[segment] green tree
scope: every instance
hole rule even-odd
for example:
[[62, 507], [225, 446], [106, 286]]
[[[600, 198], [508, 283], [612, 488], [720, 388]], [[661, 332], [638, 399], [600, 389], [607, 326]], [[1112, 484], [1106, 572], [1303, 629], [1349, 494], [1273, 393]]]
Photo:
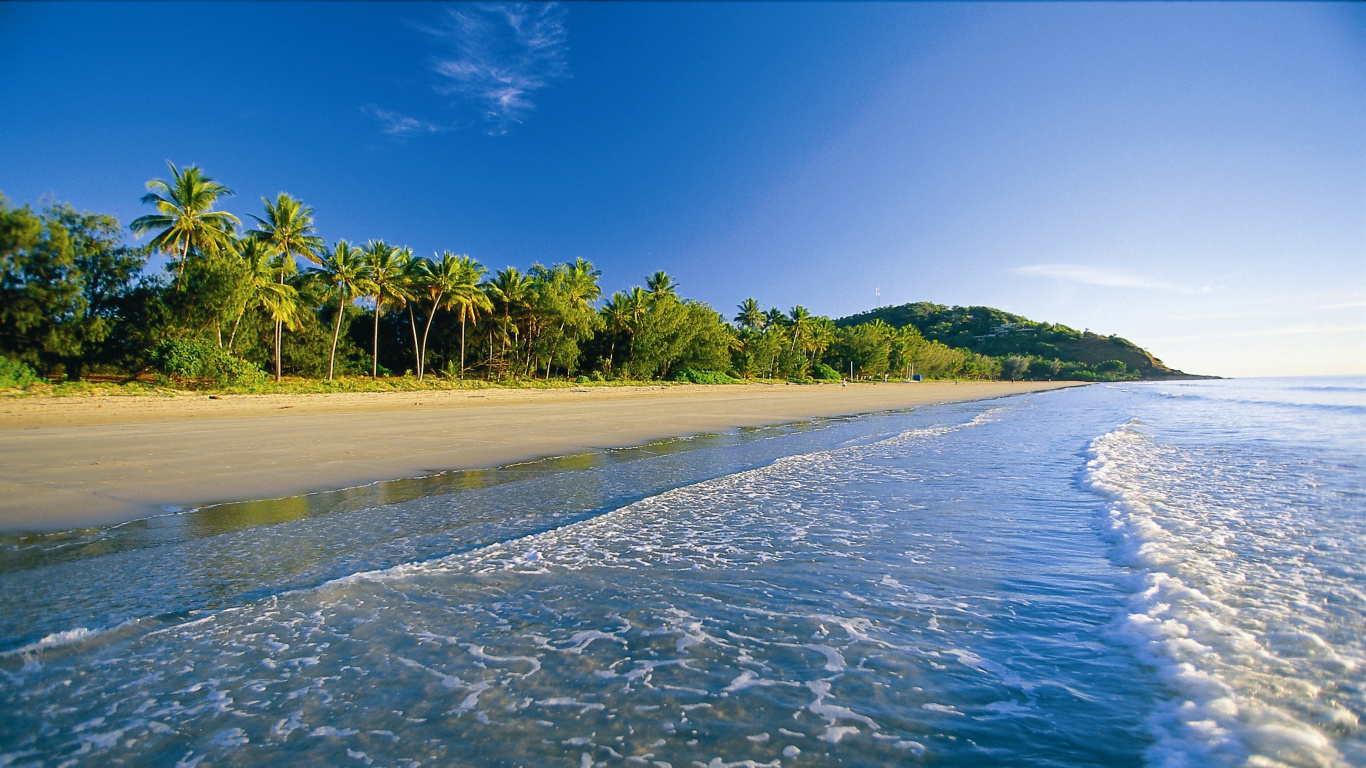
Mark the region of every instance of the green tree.
[[120, 311], [145, 260], [145, 250], [124, 246], [117, 220], [104, 214], [82, 213], [64, 203], [52, 203], [39, 215], [28, 206], [14, 208], [0, 195], [0, 348], [49, 372], [61, 366], [70, 380], [80, 379], [87, 364], [102, 358], [103, 343], [120, 321]]
[[400, 279], [403, 289], [398, 305], [407, 309], [410, 329], [413, 341], [413, 350], [415, 362], [414, 371], [420, 381], [422, 377], [423, 366], [422, 349], [418, 338], [415, 311], [418, 298], [427, 291], [430, 278], [430, 261], [424, 257], [415, 257], [411, 249], [405, 247], [400, 249], [400, 257], [402, 268], [402, 275]]
[[367, 271], [366, 294], [375, 301], [372, 372], [372, 378], [377, 378], [378, 372], [379, 327], [385, 302], [398, 304], [407, 299], [406, 288], [403, 283], [404, 271], [404, 262], [401, 250], [384, 242], [371, 240], [364, 248], [363, 257]]
[[481, 313], [492, 312], [492, 304], [487, 294], [480, 288], [480, 284], [487, 271], [481, 264], [467, 255], [457, 257], [460, 267], [458, 278], [452, 286], [450, 294], [450, 305], [455, 309], [461, 325], [460, 342], [460, 374], [463, 379], [465, 373], [466, 322], [477, 323]]
[[763, 326], [766, 330], [770, 329], [777, 330], [785, 328], [787, 321], [786, 315], [776, 307], [772, 307], [764, 314], [764, 319]]
[[602, 294], [597, 280], [601, 273], [589, 262], [580, 258], [569, 264], [560, 264], [548, 269], [538, 266], [534, 268], [538, 295], [537, 308], [541, 313], [538, 343], [539, 353], [545, 358], [547, 379], [555, 361], [560, 361], [570, 373], [578, 358], [580, 342], [591, 339], [602, 324], [593, 305]]
[[652, 302], [665, 297], [678, 298], [677, 288], [679, 284], [665, 272], [660, 270], [647, 277], [646, 288]]
[[[278, 264], [283, 257], [273, 252], [267, 242], [258, 238], [247, 238], [237, 242], [237, 250], [245, 270], [244, 286], [246, 298], [235, 322], [229, 341], [229, 350], [233, 349], [241, 319], [249, 311], [259, 309], [278, 326], [283, 325], [292, 330], [298, 328], [301, 309], [297, 290], [294, 286], [277, 281], [277, 277], [283, 268]], [[272, 337], [275, 366], [275, 381], [281, 381], [281, 361], [280, 346], [283, 340], [281, 334], [275, 332]]]
[[751, 331], [762, 329], [764, 322], [764, 314], [758, 302], [753, 298], [747, 298], [737, 307], [739, 311], [733, 320], [740, 328]]
[[430, 309], [422, 336], [418, 375], [421, 381], [425, 368], [427, 346], [430, 329], [437, 312], [441, 309], [460, 306], [457, 292], [468, 279], [468, 264], [470, 260], [468, 256], [458, 257], [448, 252], [443, 252], [435, 261], [423, 260], [426, 270], [426, 274], [421, 286], [430, 304]]
[[[278, 272], [278, 282], [282, 285], [286, 284], [287, 277], [297, 272], [296, 257], [304, 257], [316, 263], [318, 259], [317, 252], [324, 247], [323, 240], [314, 234], [313, 210], [282, 191], [273, 204], [268, 198], [262, 198], [266, 211], [265, 218], [252, 216], [258, 223], [258, 228], [247, 232], [248, 236], [264, 243], [276, 257], [272, 262]], [[291, 323], [276, 317], [274, 330], [275, 376], [277, 383], [281, 376], [281, 362], [280, 353], [283, 330], [286, 325], [293, 329], [291, 314]]]
[[64, 319], [72, 325], [79, 344], [63, 363], [69, 380], [79, 380], [88, 364], [108, 361], [104, 342], [122, 320], [121, 310], [132, 291], [147, 259], [147, 249], [125, 245], [120, 224], [112, 215], [87, 212], [79, 212], [67, 203], [54, 203], [47, 208], [45, 216], [66, 230], [71, 243], [73, 262], [81, 287], [83, 311]]
[[804, 338], [809, 334], [812, 317], [809, 311], [804, 306], [796, 305], [788, 312], [789, 329], [791, 333], [791, 349], [795, 351]]
[[330, 252], [322, 252], [318, 261], [316, 274], [327, 288], [327, 293], [337, 299], [338, 307], [328, 364], [328, 380], [332, 381], [334, 377], [335, 359], [342, 321], [346, 309], [356, 298], [369, 293], [369, 271], [361, 251], [352, 247], [344, 240], [339, 240]]
[[611, 335], [611, 339], [606, 369], [609, 373], [613, 370], [616, 341], [620, 334], [630, 331], [633, 322], [629, 304], [630, 300], [628, 293], [618, 291], [612, 295], [599, 311], [605, 327]]
[[1030, 363], [1029, 358], [1022, 356], [1013, 355], [1003, 358], [1001, 365], [1001, 377], [1009, 380], [1013, 382], [1022, 377], [1028, 370]]
[[153, 230], [158, 231], [148, 245], [175, 259], [178, 265], [177, 278], [181, 275], [191, 255], [209, 255], [225, 251], [231, 246], [234, 232], [240, 221], [230, 213], [212, 210], [220, 197], [233, 195], [232, 191], [204, 175], [201, 169], [193, 165], [181, 170], [167, 160], [172, 176], [172, 182], [154, 178], [146, 184], [148, 191], [142, 198], [142, 203], [156, 206], [157, 213], [136, 218], [129, 227], [139, 236]]
[[534, 287], [528, 277], [514, 267], [509, 267], [498, 272], [492, 280], [484, 285], [493, 304], [502, 309], [502, 321], [498, 329], [502, 342], [501, 356], [503, 360], [500, 365], [501, 370], [507, 368], [508, 345], [511, 341], [515, 350], [520, 340], [520, 319], [529, 308], [535, 297]]

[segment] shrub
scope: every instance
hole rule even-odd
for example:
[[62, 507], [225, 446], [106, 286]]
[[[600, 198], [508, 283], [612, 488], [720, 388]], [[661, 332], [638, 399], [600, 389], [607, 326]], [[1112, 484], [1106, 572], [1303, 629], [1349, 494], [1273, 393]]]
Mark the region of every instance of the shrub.
[[742, 382], [723, 373], [714, 371], [700, 371], [684, 368], [675, 372], [670, 379], [674, 381], [697, 384], [731, 384]]
[[12, 360], [0, 355], [0, 389], [19, 388], [26, 387], [40, 379], [37, 375], [27, 364], [17, 360]]
[[266, 380], [266, 373], [252, 363], [233, 356], [216, 345], [205, 342], [180, 339], [162, 341], [152, 352], [151, 359], [156, 368], [167, 375], [185, 382], [200, 380], [206, 380], [220, 386], [231, 385], [256, 385]]
[[841, 374], [830, 366], [824, 363], [818, 363], [811, 372], [815, 379], [827, 381], [841, 380], [843, 378]]
[[583, 384], [590, 383], [590, 378], [585, 375], [580, 375], [575, 378], [576, 383]]

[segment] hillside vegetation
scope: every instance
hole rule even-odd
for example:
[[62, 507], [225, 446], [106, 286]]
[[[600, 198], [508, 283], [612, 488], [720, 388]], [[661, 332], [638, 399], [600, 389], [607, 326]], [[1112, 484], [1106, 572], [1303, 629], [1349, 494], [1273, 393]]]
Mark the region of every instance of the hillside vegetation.
[[913, 327], [926, 339], [981, 355], [1000, 359], [1023, 358], [1028, 360], [1028, 377], [1076, 378], [1078, 373], [1089, 370], [1101, 378], [1135, 378], [1141, 379], [1194, 378], [1189, 374], [1170, 368], [1145, 350], [1124, 338], [1079, 331], [1064, 325], [1039, 322], [994, 308], [982, 306], [953, 307], [927, 302], [917, 302], [898, 306], [883, 307], [836, 320], [836, 327], [850, 327], [880, 321], [895, 328]]

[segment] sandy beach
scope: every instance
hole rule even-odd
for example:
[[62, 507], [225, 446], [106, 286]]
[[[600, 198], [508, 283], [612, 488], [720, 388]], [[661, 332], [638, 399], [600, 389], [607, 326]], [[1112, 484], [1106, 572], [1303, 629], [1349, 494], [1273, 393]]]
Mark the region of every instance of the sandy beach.
[[990, 398], [1076, 384], [1052, 383], [951, 382], [947, 383], [792, 386], [742, 385], [517, 390], [511, 389], [305, 395], [183, 395], [170, 397], [18, 398], [0, 401], [0, 531], [47, 531], [114, 523], [187, 506], [271, 497], [420, 475], [441, 470], [490, 466], [589, 449], [631, 445], [667, 437], [944, 402]]

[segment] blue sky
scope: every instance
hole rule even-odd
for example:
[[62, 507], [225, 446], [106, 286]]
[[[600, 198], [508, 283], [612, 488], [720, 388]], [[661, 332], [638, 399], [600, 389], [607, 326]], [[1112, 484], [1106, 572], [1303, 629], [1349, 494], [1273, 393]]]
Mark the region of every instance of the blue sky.
[[601, 267], [608, 290], [636, 284], [657, 268], [677, 276], [684, 292], [729, 313], [747, 295], [785, 309], [799, 303], [831, 317], [908, 301], [993, 305], [1037, 319], [1126, 336], [1177, 368], [1224, 375], [1366, 373], [1366, 4], [824, 4], [820, 3], [487, 5], [324, 3], [0, 3], [0, 190], [16, 203], [51, 196], [131, 221], [146, 179], [166, 176], [165, 160], [197, 164], [238, 193], [224, 206], [241, 217], [261, 211], [260, 197], [287, 190], [312, 206], [326, 240], [384, 238], [418, 250], [469, 253], [493, 269], [585, 257]]

